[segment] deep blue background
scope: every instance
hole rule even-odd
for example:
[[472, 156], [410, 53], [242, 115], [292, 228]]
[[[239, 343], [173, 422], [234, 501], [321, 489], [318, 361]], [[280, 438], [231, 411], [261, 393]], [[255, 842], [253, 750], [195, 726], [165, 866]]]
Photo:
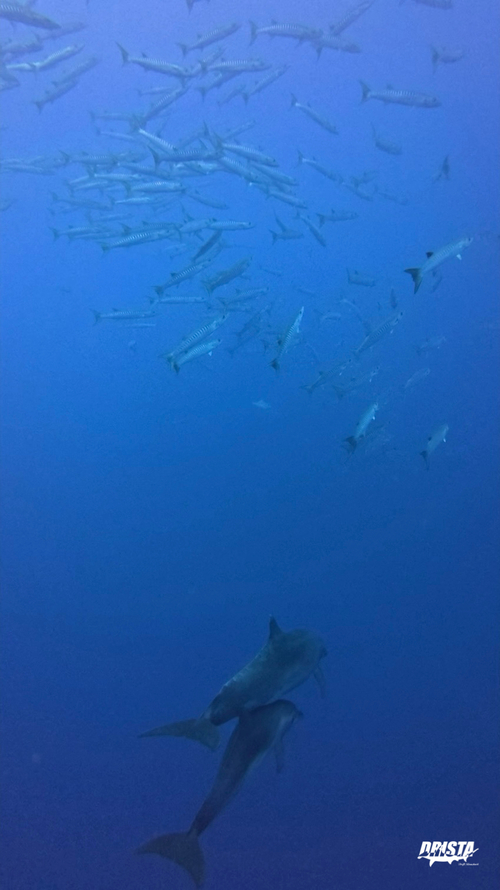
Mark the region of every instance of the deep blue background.
[[[219, 110], [213, 92], [204, 102], [192, 91], [171, 111], [163, 137], [178, 140], [206, 120], [220, 131], [253, 117], [257, 126], [241, 138], [276, 156], [283, 170], [300, 177], [299, 192], [312, 212], [348, 208], [358, 211], [357, 221], [326, 226], [327, 251], [310, 238], [271, 247], [274, 209], [294, 227], [293, 212], [220, 173], [206, 188], [231, 203], [227, 216], [254, 221], [252, 232], [234, 235], [219, 267], [252, 253], [251, 284], [270, 284], [275, 302], [271, 323], [277, 330], [305, 303], [304, 342], [287, 355], [277, 376], [258, 345], [231, 358], [223, 348], [175, 376], [157, 357], [200, 319], [195, 309], [167, 309], [152, 331], [92, 325], [90, 309], [140, 305], [152, 286], [181, 265], [155, 244], [102, 255], [96, 243], [51, 238], [50, 191], [64, 192], [63, 179], [85, 172], [76, 166], [49, 177], [2, 173], [2, 196], [17, 201], [1, 218], [3, 490], [2, 885], [7, 890], [124, 890], [188, 886], [188, 878], [165, 861], [135, 857], [132, 850], [154, 833], [187, 828], [213, 777], [218, 757], [184, 740], [135, 738], [145, 728], [200, 713], [221, 684], [264, 643], [270, 612], [285, 627], [310, 626], [326, 638], [328, 697], [323, 702], [311, 682], [292, 695], [307, 717], [287, 738], [287, 770], [278, 778], [267, 761], [203, 839], [209, 888], [470, 888], [495, 888], [499, 880], [498, 669], [499, 488], [498, 483], [498, 239], [498, 9], [493, 0], [459, 1], [451, 12], [381, 0], [344, 35], [363, 46], [359, 56], [324, 51], [319, 64], [311, 47], [259, 37], [250, 53], [292, 66], [283, 78], [245, 107], [237, 100]], [[320, 2], [298, 3], [196, 3], [190, 16], [183, 2], [47, 2], [41, 10], [61, 21], [89, 20], [81, 39], [105, 59], [73, 91], [39, 115], [31, 103], [50, 81], [25, 74], [20, 89], [3, 94], [2, 158], [122, 148], [93, 133], [88, 110], [141, 108], [136, 89], [163, 84], [162, 77], [121, 65], [116, 39], [133, 51], [181, 62], [176, 43], [234, 18], [246, 24], [226, 45], [229, 59], [248, 55], [246, 19], [300, 21], [324, 28], [348, 7]], [[329, 390], [309, 396], [298, 388], [317, 374], [310, 343], [327, 365], [360, 342], [361, 326], [346, 309], [337, 327], [319, 327], [313, 309], [331, 309], [342, 294], [356, 299], [365, 317], [386, 315], [392, 285], [406, 314], [398, 329], [364, 358], [363, 369], [382, 365], [372, 383], [339, 403]], [[347, 176], [375, 168], [381, 186], [409, 197], [409, 205], [361, 201], [309, 169], [295, 169], [298, 148]], [[424, 286], [415, 298], [403, 269], [464, 232], [476, 238], [461, 262], [449, 261], [435, 294]], [[372, 86], [420, 89], [440, 95], [442, 108], [425, 110], [360, 102], [360, 77]], [[416, 859], [422, 840], [475, 840], [477, 868], [434, 865]], [[341, 442], [376, 397], [387, 442], [347, 459]], [[340, 136], [330, 136], [289, 106], [291, 91], [337, 122]], [[427, 473], [418, 455], [429, 433], [442, 422], [450, 424], [448, 442], [437, 450]], [[429, 43], [467, 48], [463, 61], [431, 71]], [[405, 146], [401, 157], [385, 156], [373, 146], [370, 124]], [[346, 266], [371, 273], [379, 280], [374, 290], [347, 287]], [[441, 334], [447, 343], [419, 359], [413, 345]], [[402, 392], [407, 377], [427, 364], [432, 372], [419, 387]], [[445, 154], [451, 155], [451, 181], [431, 183]], [[259, 398], [271, 403], [268, 412], [252, 406]], [[190, 212], [204, 217], [206, 208], [190, 203]]]

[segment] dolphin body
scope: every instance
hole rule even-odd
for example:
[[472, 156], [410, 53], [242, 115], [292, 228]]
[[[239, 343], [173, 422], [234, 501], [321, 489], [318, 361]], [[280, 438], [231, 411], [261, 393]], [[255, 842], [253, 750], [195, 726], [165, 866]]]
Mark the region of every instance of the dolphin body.
[[219, 743], [218, 726], [240, 716], [245, 711], [274, 701], [300, 685], [313, 674], [320, 687], [320, 691], [324, 695], [325, 684], [319, 661], [327, 654], [325, 646], [320, 637], [311, 631], [300, 629], [285, 632], [280, 629], [275, 619], [271, 616], [268, 641], [254, 658], [224, 685], [200, 717], [161, 726], [144, 733], [140, 737], [161, 736], [179, 736], [196, 740], [215, 750]]
[[243, 708], [236, 727], [230, 737], [212, 788], [195, 817], [188, 831], [161, 835], [148, 841], [138, 849], [137, 853], [155, 853], [177, 863], [189, 873], [198, 888], [203, 883], [205, 870], [203, 854], [198, 838], [225, 807], [240, 788], [248, 772], [256, 766], [270, 749], [274, 749], [278, 772], [283, 766], [283, 736], [301, 714], [292, 701], [278, 700], [250, 711]]

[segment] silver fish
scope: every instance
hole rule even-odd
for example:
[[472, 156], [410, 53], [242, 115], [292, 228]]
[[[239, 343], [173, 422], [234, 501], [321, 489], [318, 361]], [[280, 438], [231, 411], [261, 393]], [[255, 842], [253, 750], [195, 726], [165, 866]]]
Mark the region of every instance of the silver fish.
[[465, 52], [463, 48], [449, 49], [443, 47], [439, 48], [431, 45], [431, 56], [433, 71], [435, 73], [439, 64], [442, 63], [447, 64], [454, 63], [464, 58]]
[[417, 384], [425, 379], [431, 373], [431, 369], [429, 367], [425, 367], [418, 370], [408, 379], [404, 385], [404, 390], [410, 389]]
[[429, 468], [429, 457], [441, 443], [445, 443], [447, 434], [449, 430], [448, 424], [442, 424], [434, 430], [434, 431], [428, 438], [426, 448], [422, 451], [420, 453], [423, 458], [428, 470]]
[[453, 258], [462, 259], [461, 254], [463, 250], [471, 245], [473, 241], [472, 237], [467, 236], [450, 243], [440, 248], [436, 251], [428, 251], [426, 254], [427, 258], [421, 267], [411, 267], [404, 270], [407, 273], [411, 275], [414, 283], [414, 293], [417, 292], [422, 282], [424, 275], [434, 270], [448, 259]]
[[296, 108], [301, 111], [312, 120], [318, 124], [324, 129], [334, 135], [338, 135], [338, 130], [336, 126], [317, 112], [308, 104], [303, 104], [298, 101], [294, 94], [291, 95], [291, 107]]
[[347, 444], [351, 454], [355, 451], [359, 442], [366, 434], [369, 425], [374, 419], [379, 407], [378, 402], [374, 402], [363, 414], [357, 424], [353, 435], [348, 437], [344, 440]]
[[181, 366], [199, 357], [206, 355], [212, 355], [213, 350], [222, 343], [221, 338], [206, 342], [202, 342], [177, 356], [171, 363], [171, 367], [178, 373]]
[[301, 43], [305, 41], [311, 41], [317, 38], [321, 35], [321, 31], [299, 24], [281, 24], [274, 22], [268, 26], [259, 27], [252, 21], [250, 21], [251, 34], [250, 41], [251, 45], [259, 35], [266, 35], [272, 38], [278, 37], [294, 39]]
[[360, 81], [362, 89], [362, 96], [361, 101], [364, 102], [370, 99], [375, 99], [381, 101], [386, 104], [396, 104], [414, 107], [425, 108], [435, 108], [441, 106], [441, 101], [436, 97], [422, 92], [407, 90], [397, 90], [389, 86], [384, 90], [371, 90], [369, 86], [364, 82]]
[[237, 23], [231, 23], [227, 25], [220, 26], [202, 35], [198, 35], [197, 39], [193, 44], [189, 45], [182, 43], [177, 44], [180, 48], [184, 57], [190, 52], [196, 50], [203, 49], [211, 45], [216, 42], [234, 34], [241, 26]]
[[401, 320], [404, 314], [403, 311], [396, 311], [373, 328], [369, 326], [365, 325], [367, 332], [366, 336], [357, 348], [352, 351], [357, 359], [361, 354], [374, 345], [387, 335], [393, 333], [396, 326]]
[[304, 307], [301, 307], [297, 315], [290, 321], [277, 341], [278, 349], [277, 355], [270, 364], [277, 372], [279, 370], [281, 358], [296, 341], [300, 330], [300, 324], [302, 320], [304, 312]]
[[350, 10], [336, 23], [330, 26], [330, 32], [333, 36], [337, 36], [340, 34], [352, 24], [373, 5], [374, 0], [366, 0]]
[[96, 324], [102, 320], [114, 320], [118, 321], [142, 319], [155, 317], [156, 313], [154, 310], [126, 310], [114, 309], [109, 312], [100, 312], [93, 310], [95, 318], [94, 324]]

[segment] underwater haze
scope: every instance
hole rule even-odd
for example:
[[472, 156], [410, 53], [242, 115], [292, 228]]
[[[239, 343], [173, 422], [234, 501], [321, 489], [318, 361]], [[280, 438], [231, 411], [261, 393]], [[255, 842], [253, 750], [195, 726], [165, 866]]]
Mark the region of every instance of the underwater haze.
[[[421, 890], [495, 890], [500, 881], [499, 660], [499, 400], [500, 12], [495, 0], [312, 0], [308, 3], [254, 0], [39, 0], [27, 5], [0, 2], [0, 185], [2, 332], [2, 703], [1, 886], [7, 890], [186, 890], [195, 883], [174, 855], [136, 855], [150, 839], [173, 831], [198, 844], [199, 812], [221, 768], [228, 791], [200, 839], [207, 890]], [[308, 669], [291, 655], [294, 681], [271, 680], [267, 663], [259, 662], [269, 686], [235, 704], [216, 752], [186, 737], [138, 738], [154, 728], [200, 717], [224, 685], [267, 644], [270, 615], [284, 632], [304, 627], [323, 641]], [[258, 722], [285, 698], [304, 714], [284, 735], [284, 768], [277, 771], [270, 749], [281, 767], [281, 732]]]

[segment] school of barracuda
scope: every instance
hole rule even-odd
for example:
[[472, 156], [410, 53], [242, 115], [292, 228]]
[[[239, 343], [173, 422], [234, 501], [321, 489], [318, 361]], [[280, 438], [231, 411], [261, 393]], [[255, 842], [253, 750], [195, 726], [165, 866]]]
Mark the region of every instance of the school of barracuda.
[[[204, 373], [206, 362], [227, 363], [229, 374], [243, 352], [268, 365], [270, 374], [285, 375], [299, 350], [309, 350], [316, 366], [300, 388], [311, 395], [319, 390], [337, 405], [355, 391], [367, 391], [366, 406], [354, 428], [338, 439], [350, 456], [382, 428], [375, 425], [393, 398], [411, 398], [415, 385], [431, 385], [431, 367], [417, 367], [407, 379], [398, 380], [390, 391], [376, 392], [388, 339], [397, 338], [414, 303], [403, 270], [412, 277], [415, 289], [433, 291], [442, 282], [441, 264], [461, 254], [474, 241], [470, 233], [449, 232], [449, 242], [433, 246], [417, 268], [418, 250], [392, 271], [385, 297], [368, 299], [380, 283], [368, 268], [346, 269], [344, 291], [325, 297], [296, 280], [293, 266], [278, 259], [286, 241], [296, 241], [318, 252], [314, 264], [319, 267], [334, 239], [349, 238], [348, 227], [363, 214], [363, 203], [391, 201], [405, 208], [412, 200], [382, 183], [376, 170], [350, 172], [332, 168], [327, 158], [308, 157], [298, 148], [296, 169], [284, 171], [258, 124], [259, 94], [287, 84], [283, 112], [283, 127], [291, 115], [330, 134], [332, 140], [342, 139], [342, 121], [310, 101], [311, 90], [301, 88], [301, 67], [319, 64], [330, 51], [346, 61], [344, 78], [359, 80], [360, 100], [367, 109], [389, 104], [415, 107], [420, 126], [430, 126], [441, 105], [439, 96], [401, 85], [368, 84], [350, 64], [362, 51], [355, 38], [356, 23], [363, 16], [377, 16], [376, 2], [362, 2], [327, 23], [221, 22], [203, 34], [194, 32], [190, 43], [177, 43], [169, 27], [165, 41], [166, 58], [152, 58], [146, 46], [124, 46], [119, 29], [112, 36], [117, 78], [132, 71], [129, 110], [91, 109], [87, 128], [96, 148], [76, 151], [55, 146], [53, 154], [0, 159], [1, 174], [34, 174], [51, 177], [50, 226], [58, 246], [80, 240], [96, 242], [96, 261], [109, 252], [152, 251], [161, 258], [162, 280], [144, 280], [140, 303], [115, 299], [119, 307], [89, 305], [96, 323], [114, 323], [125, 328], [154, 328], [175, 313], [186, 314], [185, 335], [177, 342], [169, 342], [167, 325], [164, 351], [158, 360], [158, 374], [168, 372], [175, 387], [177, 375]], [[85, 31], [86, 22], [57, 22], [30, 4], [0, 3], [0, 21], [18, 25], [0, 45], [0, 90], [12, 90], [31, 82], [33, 113], [55, 114], [102, 59], [72, 37]], [[257, 228], [251, 217], [259, 192], [270, 221], [259, 236], [272, 239], [278, 268], [264, 268], [245, 236]], [[378, 151], [399, 160], [405, 146], [367, 117], [366, 136]], [[463, 47], [426, 47], [438, 90], [440, 67], [458, 63], [466, 55]], [[422, 430], [424, 464], [449, 429], [441, 417], [429, 417], [429, 429]], [[309, 316], [311, 330], [331, 330], [334, 341], [329, 354], [319, 357], [311, 333], [305, 341], [300, 325]], [[322, 177], [325, 198], [321, 207], [309, 201], [303, 178], [307, 169]], [[231, 193], [248, 196], [248, 215], [233, 211], [221, 194], [221, 177], [231, 182]], [[448, 155], [426, 175], [430, 188], [451, 178]], [[420, 356], [447, 343], [440, 331], [410, 349]], [[189, 132], [175, 128], [175, 109], [189, 107], [193, 124]], [[359, 322], [359, 335], [350, 342], [337, 336], [344, 320]], [[284, 41], [290, 49], [287, 64], [273, 63], [274, 41]], [[414, 0], [439, 11], [452, 8], [452, 0]], [[234, 126], [221, 126], [218, 116], [229, 104], [234, 113]], [[234, 52], [231, 43], [247, 30], [247, 53]], [[281, 293], [297, 294], [295, 311], [282, 308]], [[15, 199], [2, 195], [1, 211], [7, 211]], [[273, 406], [261, 398], [252, 404], [265, 410]], [[196, 0], [187, 0], [188, 13]], [[127, 343], [135, 352], [137, 340]], [[397, 13], [406, 15], [407, 3]]]

